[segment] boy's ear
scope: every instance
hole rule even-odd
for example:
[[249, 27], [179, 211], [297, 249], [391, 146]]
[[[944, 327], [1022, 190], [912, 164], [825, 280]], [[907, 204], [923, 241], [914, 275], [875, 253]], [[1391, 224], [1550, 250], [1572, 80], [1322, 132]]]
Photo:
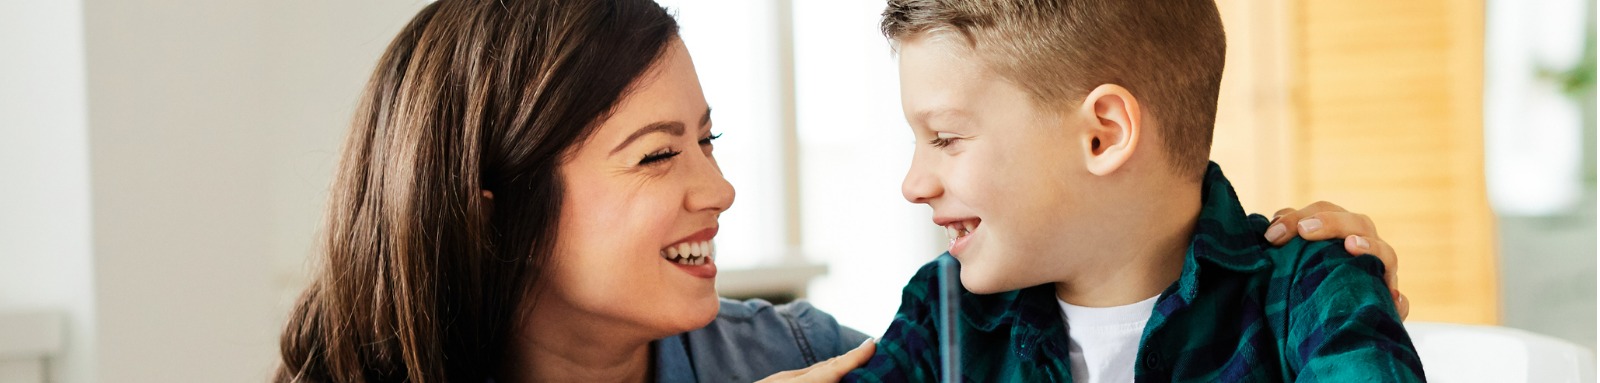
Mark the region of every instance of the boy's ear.
[[1130, 92], [1121, 86], [1112, 84], [1104, 84], [1093, 89], [1085, 98], [1082, 107], [1084, 113], [1092, 118], [1093, 122], [1084, 132], [1082, 144], [1085, 146], [1086, 166], [1091, 173], [1101, 176], [1113, 173], [1131, 159], [1142, 137], [1142, 123], [1139, 103]]

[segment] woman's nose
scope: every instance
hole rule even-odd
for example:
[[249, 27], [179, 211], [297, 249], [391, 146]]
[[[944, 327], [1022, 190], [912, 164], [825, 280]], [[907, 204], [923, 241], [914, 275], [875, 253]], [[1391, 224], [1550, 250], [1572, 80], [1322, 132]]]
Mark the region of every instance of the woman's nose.
[[735, 197], [735, 190], [723, 175], [713, 156], [706, 155], [694, 167], [692, 179], [693, 185], [686, 201], [687, 207], [690, 211], [696, 211], [709, 210], [719, 212], [727, 210], [731, 205]]

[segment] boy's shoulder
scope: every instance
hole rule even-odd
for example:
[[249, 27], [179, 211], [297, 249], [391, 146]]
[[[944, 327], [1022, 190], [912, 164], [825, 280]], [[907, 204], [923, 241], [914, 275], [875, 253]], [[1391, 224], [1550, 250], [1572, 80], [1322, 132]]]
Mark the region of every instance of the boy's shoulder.
[[[1290, 304], [1302, 302], [1316, 289], [1387, 289], [1384, 279], [1385, 267], [1379, 259], [1372, 255], [1353, 256], [1345, 250], [1344, 239], [1335, 239], [1311, 241], [1296, 237], [1281, 246], [1275, 247], [1264, 243], [1259, 247], [1259, 251], [1269, 268], [1272, 288], [1281, 290]], [[1253, 215], [1248, 218], [1255, 225], [1264, 229], [1268, 222], [1264, 216]], [[1323, 305], [1328, 303], [1313, 303]]]

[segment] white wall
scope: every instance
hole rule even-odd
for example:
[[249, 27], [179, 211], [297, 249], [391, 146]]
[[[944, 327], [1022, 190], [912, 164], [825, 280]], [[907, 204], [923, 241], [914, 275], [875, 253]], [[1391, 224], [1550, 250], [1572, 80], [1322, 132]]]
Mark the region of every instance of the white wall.
[[420, 1], [228, 1], [92, 0], [0, 3], [0, 128], [0, 310], [47, 308], [70, 314], [68, 354], [51, 365], [54, 382], [262, 381], [277, 361], [277, 337], [292, 297], [302, 284], [337, 150], [362, 84], [385, 45], [424, 2]]
[[46, 310], [62, 312], [68, 315], [66, 356], [52, 366], [50, 374], [62, 381], [86, 381], [92, 377], [94, 351], [94, 304], [90, 245], [88, 141], [87, 137], [83, 26], [81, 0], [41, 1], [0, 1], [0, 202], [0, 310]]
[[271, 203], [267, 149], [275, 141], [266, 122], [273, 96], [261, 90], [267, 88], [264, 16], [269, 10], [262, 2], [182, 2], [91, 0], [85, 4], [89, 83], [89, 129], [99, 361], [98, 376], [107, 381], [237, 381], [264, 376], [270, 367], [275, 313], [271, 304], [269, 243]]

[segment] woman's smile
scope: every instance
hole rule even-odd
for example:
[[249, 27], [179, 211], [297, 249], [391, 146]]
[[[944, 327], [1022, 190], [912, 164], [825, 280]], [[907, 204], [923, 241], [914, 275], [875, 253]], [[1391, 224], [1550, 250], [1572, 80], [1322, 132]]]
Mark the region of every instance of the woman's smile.
[[718, 271], [714, 263], [715, 247], [713, 240], [717, 232], [718, 228], [714, 226], [695, 233], [661, 249], [660, 256], [666, 261], [673, 264], [683, 271], [698, 278], [713, 279]]

